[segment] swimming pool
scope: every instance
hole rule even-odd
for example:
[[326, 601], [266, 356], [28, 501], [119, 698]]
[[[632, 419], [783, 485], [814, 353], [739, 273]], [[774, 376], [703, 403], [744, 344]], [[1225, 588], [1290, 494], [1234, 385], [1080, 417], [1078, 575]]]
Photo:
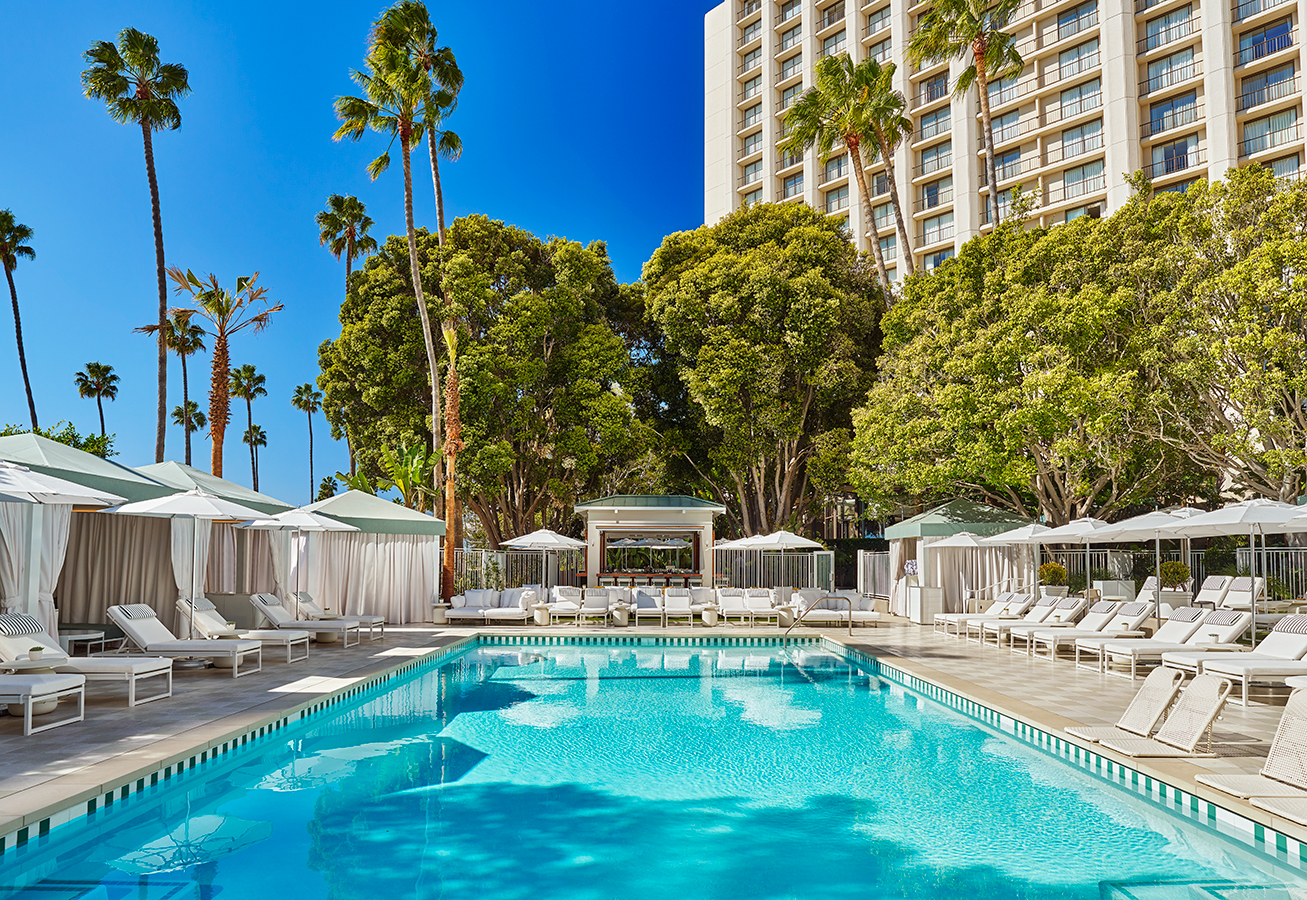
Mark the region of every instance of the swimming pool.
[[817, 645], [734, 647], [647, 646], [479, 646], [418, 671], [384, 692], [363, 695], [67, 825], [0, 857], [0, 897], [51, 898], [475, 897], [481, 900], [671, 898], [1074, 897], [1236, 897], [1235, 885], [1287, 881], [1304, 888], [1295, 872], [875, 674], [874, 663], [856, 662]]

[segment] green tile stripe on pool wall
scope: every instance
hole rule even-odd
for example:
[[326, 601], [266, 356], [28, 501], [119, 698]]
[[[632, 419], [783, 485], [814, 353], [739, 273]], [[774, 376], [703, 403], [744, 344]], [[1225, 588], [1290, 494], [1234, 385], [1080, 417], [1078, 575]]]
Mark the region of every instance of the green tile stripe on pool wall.
[[444, 661], [446, 657], [475, 645], [475, 636], [468, 636], [455, 642], [433, 650], [423, 656], [331, 693], [296, 710], [289, 711], [278, 718], [255, 726], [211, 747], [197, 748], [192, 755], [133, 780], [127, 781], [86, 801], [73, 804], [33, 823], [0, 835], [0, 855], [23, 845], [29, 840], [48, 834], [51, 829], [108, 807], [132, 794], [157, 785], [183, 772], [274, 734], [288, 725], [323, 713], [336, 705], [422, 668], [427, 668]]
[[1298, 870], [1307, 871], [1307, 844], [1218, 805], [1107, 758], [1077, 744], [1013, 718], [897, 668], [890, 663], [856, 649], [823, 638], [828, 648], [875, 671], [885, 681], [955, 710], [1013, 738], [1132, 792], [1137, 796], [1184, 818], [1204, 830], [1213, 832]]
[[794, 646], [813, 647], [821, 644], [824, 639], [817, 635], [789, 637], [781, 636], [643, 636], [634, 634], [614, 636], [600, 635], [494, 635], [480, 634], [475, 637], [478, 646], [651, 646], [700, 647], [775, 647]]

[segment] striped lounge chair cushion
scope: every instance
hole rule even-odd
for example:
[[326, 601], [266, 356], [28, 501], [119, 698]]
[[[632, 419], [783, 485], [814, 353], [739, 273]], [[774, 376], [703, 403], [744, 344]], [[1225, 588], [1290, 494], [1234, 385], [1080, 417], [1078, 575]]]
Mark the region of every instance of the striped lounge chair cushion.
[[1151, 608], [1152, 604], [1143, 602], [1131, 602], [1123, 605], [1118, 612], [1119, 615], [1130, 617], [1138, 616]]
[[17, 636], [42, 633], [44, 629], [40, 621], [30, 615], [19, 613], [0, 614], [0, 634], [8, 636]]
[[127, 604], [119, 607], [121, 614], [128, 619], [145, 619], [157, 617], [153, 608], [145, 604]]
[[210, 600], [205, 597], [201, 597], [190, 600], [192, 607], [197, 611], [203, 611], [216, 610], [216, 606]]
[[1236, 624], [1243, 614], [1237, 611], [1229, 610], [1220, 610], [1212, 613], [1203, 622], [1203, 626], [1228, 626]]
[[1167, 619], [1179, 622], [1193, 622], [1200, 618], [1205, 612], [1203, 609], [1195, 607], [1182, 607], [1173, 611]]
[[1094, 614], [1100, 614], [1111, 613], [1116, 607], [1118, 601], [1099, 601], [1090, 608], [1089, 613]]
[[1071, 609], [1076, 607], [1081, 604], [1082, 600], [1079, 598], [1068, 597], [1059, 601], [1056, 607], [1058, 609]]
[[282, 605], [279, 600], [267, 594], [257, 594], [252, 596], [259, 604], [265, 607], [281, 607]]
[[1252, 588], [1252, 578], [1249, 576], [1241, 576], [1233, 579], [1230, 584], [1229, 591], [1237, 593], [1242, 592], [1249, 592]]
[[1307, 634], [1307, 615], [1290, 615], [1282, 619], [1274, 626], [1272, 630], [1277, 632], [1297, 634]]

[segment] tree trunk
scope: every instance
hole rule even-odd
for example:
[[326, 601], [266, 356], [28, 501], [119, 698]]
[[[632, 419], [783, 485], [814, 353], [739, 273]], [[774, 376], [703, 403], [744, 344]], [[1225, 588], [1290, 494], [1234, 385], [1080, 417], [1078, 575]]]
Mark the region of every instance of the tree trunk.
[[896, 181], [892, 153], [882, 129], [876, 128], [875, 133], [881, 154], [885, 162], [887, 179], [898, 232], [901, 254], [907, 275], [915, 274], [912, 246], [906, 227], [904, 211], [900, 199]]
[[96, 398], [102, 437], [106, 436], [105, 422], [104, 420], [102, 402], [102, 396], [97, 393]]
[[211, 473], [217, 477], [223, 477], [223, 446], [229, 415], [229, 367], [228, 340], [225, 332], [220, 331], [215, 340], [212, 358], [211, 389], [209, 410], [209, 421], [211, 440]]
[[352, 232], [347, 235], [347, 247], [345, 257], [346, 270], [345, 279], [345, 289], [346, 299], [348, 296], [348, 285], [352, 269], [352, 259], [354, 255], [354, 240]]
[[33, 431], [38, 429], [37, 415], [26, 363], [19, 307], [15, 284], [12, 274], [12, 269], [6, 264], [5, 272], [11, 296], [15, 327], [18, 356], [26, 390], [26, 394]]
[[454, 596], [454, 579], [457, 529], [455, 524], [458, 516], [455, 486], [455, 475], [457, 455], [462, 448], [459, 385], [456, 367], [456, 341], [453, 321], [447, 319], [442, 325], [449, 354], [449, 367], [446, 379], [445, 430], [444, 452], [445, 470], [444, 510], [447, 536], [442, 575], [442, 597], [446, 598]]
[[151, 128], [149, 121], [142, 121], [144, 148], [151, 199], [155, 246], [158, 294], [158, 336], [157, 380], [158, 384], [156, 446], [156, 464], [165, 460], [165, 443], [167, 412], [166, 408], [167, 356], [166, 336], [167, 318], [167, 296], [166, 273], [159, 194], [153, 157]]
[[189, 409], [188, 378], [186, 353], [179, 353], [183, 377], [183, 401], [184, 461], [187, 466], [192, 465], [191, 448], [191, 438], [192, 428], [191, 413]]
[[861, 196], [867, 227], [870, 231], [872, 249], [882, 287], [886, 295], [887, 306], [892, 305], [892, 291], [880, 244], [872, 207], [871, 199], [857, 143], [846, 141], [850, 156], [850, 160]]
[[[417, 305], [421, 321], [430, 378], [432, 413], [432, 438], [439, 434], [440, 400], [437, 386], [439, 376], [438, 365], [430, 319], [422, 287], [417, 255], [416, 233], [414, 224], [410, 144], [408, 132], [401, 132], [401, 149], [403, 160], [405, 194], [404, 198], [407, 242], [410, 256], [410, 265]], [[440, 485], [438, 472], [433, 472], [433, 488], [439, 492]]]
[[982, 134], [984, 141], [989, 194], [992, 211], [993, 225], [997, 228], [1001, 220], [999, 207], [992, 122], [988, 92], [988, 79], [983, 59], [984, 47], [982, 42], [979, 53], [973, 52], [976, 70], [976, 83], [978, 88], [982, 121]]
[[251, 454], [252, 489], [257, 490], [257, 461], [252, 429], [252, 402], [251, 398], [247, 396], [247, 430], [246, 434], [249, 438], [250, 456]]
[[437, 217], [437, 232], [438, 242], [441, 247], [445, 246], [446, 238], [445, 218], [443, 204], [443, 194], [438, 165], [438, 155], [434, 130], [429, 128], [428, 143]]
[[316, 483], [314, 474], [313, 455], [312, 410], [307, 413], [308, 419], [309, 453], [310, 485], [309, 503], [314, 502], [315, 496], [315, 489]]

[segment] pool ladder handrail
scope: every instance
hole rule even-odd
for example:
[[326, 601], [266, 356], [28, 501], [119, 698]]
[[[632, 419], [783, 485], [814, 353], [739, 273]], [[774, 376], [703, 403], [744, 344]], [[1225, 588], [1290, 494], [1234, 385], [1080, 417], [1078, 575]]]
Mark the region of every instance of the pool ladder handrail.
[[[828, 599], [842, 599], [848, 602], [849, 606], [848, 629], [848, 633], [850, 637], [853, 635], [853, 598], [834, 594], [829, 594], [819, 599], [817, 602]], [[807, 614], [817, 604], [813, 604], [803, 609], [800, 613], [786, 630], [783, 636], [787, 637], [794, 627], [798, 625]]]

